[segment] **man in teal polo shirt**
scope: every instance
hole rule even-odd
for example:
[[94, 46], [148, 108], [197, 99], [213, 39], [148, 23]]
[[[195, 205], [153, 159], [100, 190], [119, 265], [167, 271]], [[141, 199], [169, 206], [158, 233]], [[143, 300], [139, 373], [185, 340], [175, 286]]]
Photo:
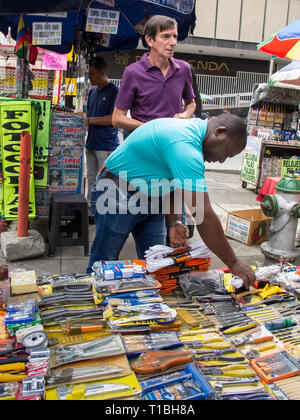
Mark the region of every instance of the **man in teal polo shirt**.
[[92, 271], [93, 262], [101, 260], [118, 260], [120, 251], [131, 232], [135, 240], [138, 257], [143, 259], [146, 250], [152, 246], [165, 243], [165, 231], [164, 214], [165, 214], [169, 231], [170, 243], [172, 247], [187, 246], [188, 230], [182, 223], [181, 209], [183, 200], [193, 211], [193, 215], [196, 219], [198, 232], [209, 249], [214, 253], [228, 266], [232, 273], [242, 278], [247, 287], [255, 281], [255, 276], [251, 268], [238, 259], [226, 238], [219, 220], [211, 207], [205, 182], [205, 161], [223, 163], [227, 158], [237, 155], [245, 148], [247, 135], [245, 124], [240, 118], [229, 114], [224, 114], [209, 120], [192, 119], [188, 120], [174, 119], [160, 119], [149, 122], [136, 129], [128, 138], [105, 162], [106, 167], [97, 178], [96, 217], [96, 236], [92, 247], [88, 272]]

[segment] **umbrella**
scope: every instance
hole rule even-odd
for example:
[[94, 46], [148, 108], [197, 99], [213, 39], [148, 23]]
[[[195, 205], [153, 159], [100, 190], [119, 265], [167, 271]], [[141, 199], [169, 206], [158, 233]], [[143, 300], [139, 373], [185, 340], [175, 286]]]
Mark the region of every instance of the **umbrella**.
[[200, 93], [200, 94], [202, 101], [206, 101], [213, 102], [215, 99], [210, 96], [206, 95], [207, 94]]
[[283, 58], [287, 58], [295, 60], [300, 60], [300, 19], [299, 19], [278, 32], [257, 46], [257, 50], [271, 54], [276, 57]]
[[[175, 18], [178, 22], [179, 40], [184, 40], [195, 27], [195, 0], [178, 0], [174, 1], [156, 0], [61, 0], [44, 0], [40, 6], [36, 0], [28, 0], [22, 4], [21, 0], [10, 2], [6, 0], [0, 0], [0, 30], [6, 34], [9, 25], [12, 29], [12, 35], [15, 40], [20, 13], [33, 13], [68, 12], [67, 18], [49, 16], [33, 16], [29, 14], [24, 14], [24, 20], [32, 32], [32, 22], [62, 22], [62, 43], [58, 45], [39, 46], [58, 53], [68, 53], [71, 49], [75, 39], [82, 45], [89, 48], [94, 48], [94, 52], [123, 50], [136, 48], [141, 37], [140, 31], [147, 19], [153, 15], [161, 14]], [[99, 35], [100, 32], [87, 32], [87, 12], [89, 8], [94, 9], [99, 9], [118, 13], [118, 20], [117, 31], [109, 34]]]
[[270, 78], [269, 84], [270, 86], [274, 86], [286, 88], [299, 89], [300, 91], [300, 62], [298, 61], [294, 61], [296, 62], [291, 63], [272, 75]]

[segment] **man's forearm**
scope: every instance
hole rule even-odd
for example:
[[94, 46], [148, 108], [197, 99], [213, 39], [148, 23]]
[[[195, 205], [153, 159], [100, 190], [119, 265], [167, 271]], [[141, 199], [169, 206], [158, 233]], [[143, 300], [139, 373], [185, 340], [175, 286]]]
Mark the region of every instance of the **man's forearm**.
[[192, 117], [194, 114], [196, 110], [196, 104], [194, 100], [190, 102], [185, 104], [184, 108], [184, 112], [189, 118], [193, 118]]
[[126, 129], [130, 131], [133, 131], [140, 126], [143, 125], [143, 122], [137, 120], [126, 116], [117, 116], [117, 117], [113, 115], [112, 122], [113, 126], [116, 128], [122, 129]]
[[182, 191], [174, 190], [176, 191], [171, 191], [169, 195], [164, 197], [164, 204], [168, 202], [169, 208], [169, 209], [166, 208], [165, 214], [167, 225], [168, 227], [175, 223], [177, 221], [182, 221], [182, 214], [183, 206], [182, 208], [183, 198]]
[[112, 115], [107, 115], [109, 116], [99, 117], [88, 117], [88, 124], [93, 125], [109, 126], [112, 125]]
[[209, 215], [205, 215], [204, 222], [200, 225], [196, 226], [200, 235], [204, 242], [211, 251], [218, 257], [230, 268], [238, 261], [238, 259], [233, 250], [225, 235], [221, 224], [219, 219], [215, 213], [211, 212]]

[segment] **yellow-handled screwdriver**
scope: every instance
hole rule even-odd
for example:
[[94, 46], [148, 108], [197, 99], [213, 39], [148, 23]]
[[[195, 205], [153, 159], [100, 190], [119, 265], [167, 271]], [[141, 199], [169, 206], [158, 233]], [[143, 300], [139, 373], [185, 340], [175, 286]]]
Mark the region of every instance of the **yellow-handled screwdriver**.
[[16, 375], [5, 373], [4, 374], [0, 374], [0, 383], [13, 382], [20, 382], [24, 379], [27, 378], [27, 375]]
[[17, 373], [24, 372], [26, 368], [26, 367], [25, 363], [14, 363], [12, 364], [0, 365], [0, 372], [4, 372]]

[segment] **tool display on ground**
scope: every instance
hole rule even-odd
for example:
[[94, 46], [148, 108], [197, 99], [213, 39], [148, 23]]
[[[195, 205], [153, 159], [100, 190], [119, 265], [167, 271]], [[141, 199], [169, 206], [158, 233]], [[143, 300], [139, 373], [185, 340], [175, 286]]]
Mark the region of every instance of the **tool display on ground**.
[[67, 274], [36, 277], [37, 290], [34, 294], [10, 295], [2, 308], [0, 320], [0, 400], [82, 400], [129, 399], [150, 401], [185, 400], [279, 400], [300, 399], [300, 303], [296, 292], [300, 287], [283, 288], [282, 281], [284, 273], [300, 273], [299, 268], [283, 262], [256, 269], [257, 283], [248, 290], [240, 288], [238, 279], [229, 276], [222, 270], [202, 271], [210, 256], [206, 254], [201, 255], [201, 246], [196, 244], [197, 255], [193, 269], [193, 249], [177, 250], [173, 255], [169, 249], [154, 249], [148, 255], [148, 261], [103, 261], [96, 263], [92, 275]]

